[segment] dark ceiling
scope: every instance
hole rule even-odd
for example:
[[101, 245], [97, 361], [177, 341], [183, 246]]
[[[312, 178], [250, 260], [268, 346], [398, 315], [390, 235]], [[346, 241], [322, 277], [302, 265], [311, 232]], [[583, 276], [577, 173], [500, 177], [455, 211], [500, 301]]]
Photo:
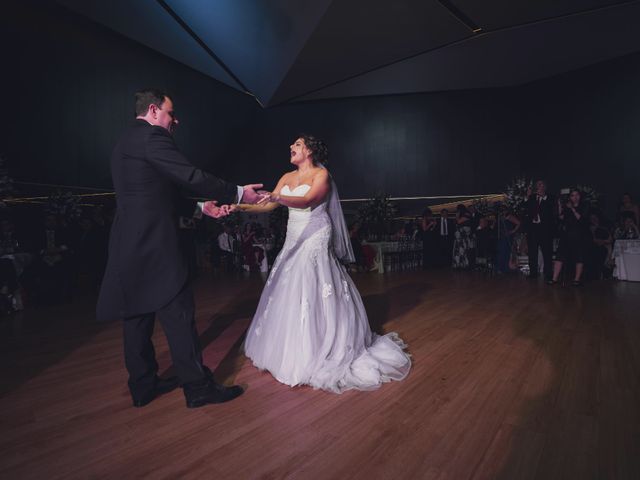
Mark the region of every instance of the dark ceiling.
[[493, 87], [514, 86], [551, 76], [640, 50], [640, 1], [591, 0], [160, 0], [58, 0], [65, 6], [234, 88], [252, 94], [264, 107], [302, 100]]

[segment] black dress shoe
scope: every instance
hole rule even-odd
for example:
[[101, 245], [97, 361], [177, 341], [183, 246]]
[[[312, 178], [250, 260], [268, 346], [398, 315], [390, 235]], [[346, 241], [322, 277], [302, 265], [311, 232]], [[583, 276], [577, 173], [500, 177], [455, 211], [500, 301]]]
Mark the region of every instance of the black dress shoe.
[[183, 385], [184, 392], [186, 400], [186, 404], [188, 408], [197, 408], [209, 404], [223, 403], [234, 399], [241, 395], [244, 391], [242, 387], [238, 386], [233, 386], [227, 387], [223, 385], [216, 383], [213, 379], [208, 377], [204, 380], [197, 382], [188, 383]]
[[156, 398], [161, 395], [169, 392], [177, 388], [180, 383], [178, 377], [173, 376], [166, 379], [157, 378], [156, 380], [155, 387], [151, 390], [139, 396], [133, 397], [133, 406], [139, 408], [147, 405]]

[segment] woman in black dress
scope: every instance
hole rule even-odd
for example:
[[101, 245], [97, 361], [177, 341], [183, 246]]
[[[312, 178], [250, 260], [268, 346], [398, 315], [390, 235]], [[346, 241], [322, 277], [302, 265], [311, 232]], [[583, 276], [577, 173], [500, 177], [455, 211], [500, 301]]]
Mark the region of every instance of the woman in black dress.
[[553, 278], [547, 282], [552, 285], [557, 283], [564, 264], [568, 262], [575, 265], [575, 275], [572, 284], [579, 287], [582, 283], [582, 276], [591, 238], [591, 233], [589, 229], [589, 214], [587, 206], [581, 200], [581, 192], [572, 188], [567, 202], [564, 206], [561, 200], [558, 200], [558, 215], [562, 228], [559, 245], [554, 264]]
[[506, 273], [512, 271], [510, 264], [511, 257], [514, 250], [513, 245], [515, 237], [521, 227], [521, 222], [511, 209], [502, 209], [498, 215], [499, 226], [498, 229], [498, 247], [497, 272]]
[[418, 238], [422, 239], [423, 257], [423, 268], [425, 269], [436, 266], [438, 261], [438, 232], [436, 229], [437, 223], [433, 216], [432, 210], [426, 207], [421, 220], [420, 228], [418, 232]]

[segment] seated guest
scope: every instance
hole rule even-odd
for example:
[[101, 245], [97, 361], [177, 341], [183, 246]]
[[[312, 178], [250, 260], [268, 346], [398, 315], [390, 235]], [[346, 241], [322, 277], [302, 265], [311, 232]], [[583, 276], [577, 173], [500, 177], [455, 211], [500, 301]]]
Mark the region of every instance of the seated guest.
[[572, 284], [579, 287], [582, 283], [582, 276], [588, 249], [591, 242], [591, 234], [589, 228], [589, 215], [588, 206], [581, 201], [581, 192], [572, 188], [567, 202], [563, 205], [561, 199], [558, 200], [558, 217], [563, 227], [554, 265], [553, 278], [547, 282], [550, 286], [556, 284], [563, 267], [567, 263], [575, 265], [575, 275]]
[[440, 212], [440, 218], [437, 222], [436, 229], [438, 240], [438, 244], [439, 256], [438, 265], [443, 266], [450, 266], [452, 262], [452, 256], [455, 231], [455, 220], [449, 217], [449, 213], [447, 209], [442, 209]]
[[15, 225], [10, 218], [5, 218], [0, 221], [0, 255], [9, 255], [20, 251], [21, 245], [15, 230]]
[[632, 197], [629, 193], [624, 193], [619, 206], [618, 215], [619, 220], [627, 216], [631, 216], [636, 226], [640, 225], [640, 210], [637, 204], [634, 203]]
[[636, 239], [640, 238], [640, 233], [636, 224], [633, 219], [631, 215], [624, 215], [619, 225], [616, 229], [614, 233], [614, 239], [619, 240]]
[[68, 232], [53, 214], [47, 214], [44, 219], [42, 232], [35, 238], [35, 249], [36, 259], [34, 267], [35, 275], [35, 294], [38, 300], [45, 303], [55, 303], [71, 297], [71, 264], [72, 254]]
[[392, 242], [393, 241], [399, 241], [404, 239], [408, 236], [407, 233], [407, 227], [406, 225], [402, 225], [391, 237]]
[[591, 279], [602, 279], [607, 259], [611, 257], [611, 249], [613, 241], [610, 231], [601, 225], [600, 215], [594, 212], [590, 216], [590, 229], [592, 237], [592, 242], [589, 250], [587, 262], [587, 272]]
[[470, 267], [473, 256], [473, 250], [475, 246], [473, 238], [473, 233], [471, 228], [472, 220], [471, 214], [464, 204], [459, 204], [456, 209], [456, 220], [455, 238], [453, 246], [453, 252], [452, 267], [455, 269], [465, 269]]

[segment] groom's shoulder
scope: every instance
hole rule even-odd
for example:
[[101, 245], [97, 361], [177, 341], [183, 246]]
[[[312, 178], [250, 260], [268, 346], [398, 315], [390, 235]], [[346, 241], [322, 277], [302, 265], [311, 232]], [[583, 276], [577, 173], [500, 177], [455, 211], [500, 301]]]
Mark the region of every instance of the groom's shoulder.
[[165, 129], [161, 127], [152, 125], [142, 120], [137, 119], [125, 129], [121, 137], [121, 141], [128, 142], [140, 142], [147, 143], [152, 138], [166, 138], [172, 140], [170, 133]]

